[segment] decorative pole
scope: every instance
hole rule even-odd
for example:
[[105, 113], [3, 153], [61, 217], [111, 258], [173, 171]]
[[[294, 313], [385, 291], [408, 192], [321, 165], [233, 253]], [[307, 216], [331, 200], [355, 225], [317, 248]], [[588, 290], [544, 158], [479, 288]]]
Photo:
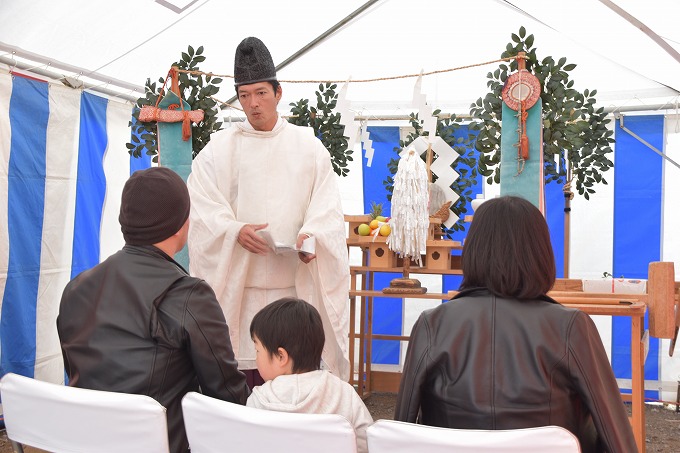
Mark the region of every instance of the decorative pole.
[[571, 167], [567, 161], [566, 181], [567, 181], [563, 187], [564, 201], [564, 263], [563, 278], [569, 278], [570, 245], [570, 214], [571, 208], [570, 203], [574, 196], [574, 195], [571, 189], [572, 176]]
[[[157, 132], [158, 164], [169, 168], [176, 172], [186, 182], [191, 171], [192, 157], [192, 138], [191, 123], [198, 123], [204, 119], [204, 112], [200, 110], [191, 110], [191, 106], [181, 98], [178, 80], [178, 72], [176, 67], [171, 67], [155, 106], [143, 106], [140, 112], [139, 120], [145, 122], [157, 121]], [[179, 264], [188, 270], [189, 262], [187, 247], [185, 247], [173, 257]], [[164, 94], [165, 87], [170, 81], [170, 89]]]
[[541, 90], [539, 80], [525, 68], [525, 54], [521, 52], [517, 56], [518, 71], [508, 77], [502, 91], [502, 131], [517, 131], [517, 135], [506, 133], [501, 133], [501, 158], [500, 175], [501, 195], [518, 195], [531, 202], [545, 214], [544, 176], [543, 167], [541, 100], [540, 96]]
[[432, 146], [428, 141], [428, 145], [426, 157], [426, 163], [427, 177], [428, 183], [432, 183], [432, 172], [431, 168], [433, 155]]

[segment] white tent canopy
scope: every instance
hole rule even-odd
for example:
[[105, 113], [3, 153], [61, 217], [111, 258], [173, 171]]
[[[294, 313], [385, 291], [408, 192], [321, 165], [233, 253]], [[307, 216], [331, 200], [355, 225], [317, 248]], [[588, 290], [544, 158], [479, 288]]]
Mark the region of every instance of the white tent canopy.
[[[568, 0], [479, 0], [466, 2], [450, 0], [356, 0], [231, 2], [216, 0], [119, 0], [111, 3], [100, 0], [1, 0], [0, 5], [0, 173], [0, 220], [9, 227], [0, 228], [0, 309], [2, 353], [0, 367], [56, 382], [63, 380], [63, 364], [54, 322], [62, 289], [74, 274], [86, 268], [77, 252], [85, 250], [97, 255], [89, 265], [107, 257], [124, 244], [117, 222], [122, 185], [141, 159], [130, 159], [124, 148], [130, 137], [131, 104], [66, 88], [59, 79], [111, 96], [132, 101], [142, 96], [145, 80], [158, 81], [189, 46], [206, 48], [202, 71], [232, 75], [234, 51], [243, 37], [258, 36], [269, 47], [275, 63], [289, 62], [277, 72], [285, 94], [278, 110], [287, 115], [291, 101], [314, 99], [319, 80], [351, 81], [346, 94], [353, 112], [389, 134], [370, 134], [376, 146], [376, 164], [370, 169], [357, 142], [349, 176], [340, 179], [345, 214], [362, 214], [370, 201], [383, 201], [365, 182], [383, 182], [381, 173], [408, 122], [378, 123], [370, 120], [418, 112], [412, 101], [416, 77], [399, 77], [437, 72], [422, 79], [422, 91], [430, 107], [461, 115], [468, 115], [470, 104], [487, 93], [486, 75], [499, 64], [475, 65], [496, 60], [522, 25], [534, 37], [539, 58], [550, 56], [579, 65], [571, 74], [577, 89], [598, 89], [597, 104], [610, 111], [646, 113], [626, 120], [626, 127], [653, 143], [654, 150], [641, 144], [615, 122], [614, 171], [607, 174], [608, 185], [599, 185], [589, 202], [578, 196], [572, 202], [570, 277], [599, 279], [603, 272], [629, 272], [621, 262], [645, 265], [627, 278], [644, 278], [649, 260], [675, 261], [676, 281], [680, 276], [680, 238], [677, 234], [680, 195], [680, 32], [677, 26], [680, 8], [678, 0]], [[675, 398], [680, 361], [667, 358], [668, 339], [648, 355], [647, 388], [664, 390], [665, 398]], [[100, 218], [78, 217], [77, 193], [98, 197], [98, 191], [78, 188], [91, 182], [94, 168], [104, 174]], [[614, 318], [596, 320], [611, 357], [627, 347], [625, 337], [613, 329]], [[424, 304], [420, 301], [406, 309], [400, 327], [406, 335]], [[226, 78], [216, 98], [225, 102], [233, 96], [232, 79]], [[433, 292], [444, 290], [442, 276], [430, 275], [426, 286]], [[7, 70], [50, 81], [45, 83], [7, 75]], [[479, 187], [487, 198], [497, 194], [499, 185]], [[563, 216], [562, 192], [550, 209]], [[21, 346], [30, 358], [8, 354]], [[13, 322], [12, 309], [29, 320]], [[618, 373], [622, 387], [630, 386], [624, 372]], [[224, 115], [242, 116], [242, 112], [226, 109]], [[24, 254], [10, 260], [9, 248]], [[92, 131], [105, 133], [106, 144]], [[90, 245], [84, 234], [97, 236]], [[357, 80], [375, 78], [380, 81], [362, 83]], [[390, 315], [402, 313], [401, 304]], [[179, 12], [167, 7], [177, 3]]]
[[[410, 114], [414, 78], [392, 79], [399, 76], [451, 69], [498, 59], [511, 37], [523, 25], [534, 37], [539, 57], [565, 58], [578, 66], [572, 73], [578, 89], [598, 89], [598, 104], [612, 110], [655, 110], [661, 105], [676, 104], [680, 90], [680, 32], [675, 22], [680, 15], [680, 4], [673, 0], [653, 0], [642, 2], [631, 0], [575, 0], [568, 2], [537, 0], [479, 0], [472, 2], [426, 0], [415, 3], [404, 0], [343, 0], [318, 2], [313, 0], [242, 2], [209, 1], [93, 0], [49, 1], [3, 0], [0, 11], [0, 61], [8, 65], [72, 77], [133, 100], [142, 95], [144, 80], [162, 77], [188, 46], [204, 46], [206, 59], [200, 66], [203, 71], [226, 75], [233, 75], [233, 57], [236, 46], [245, 36], [257, 36], [267, 44], [277, 65], [313, 43], [317, 43], [277, 72], [281, 81], [388, 79], [374, 82], [351, 83], [347, 96], [356, 113], [370, 117], [385, 114]], [[467, 115], [470, 103], [486, 93], [486, 73], [496, 68], [498, 63], [426, 76], [423, 81], [423, 92], [432, 106], [447, 112]], [[313, 100], [317, 83], [284, 83], [284, 96], [279, 110], [288, 113], [289, 103], [304, 98]], [[217, 98], [225, 102], [233, 96], [231, 79], [225, 79]], [[633, 23], [614, 11], [617, 5], [638, 21]], [[176, 12], [166, 6], [173, 3], [186, 9]]]

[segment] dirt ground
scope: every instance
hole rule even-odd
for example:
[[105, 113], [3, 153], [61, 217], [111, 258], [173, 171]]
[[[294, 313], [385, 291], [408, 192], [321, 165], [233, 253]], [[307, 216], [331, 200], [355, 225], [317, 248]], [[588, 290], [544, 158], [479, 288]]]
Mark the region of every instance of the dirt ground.
[[[675, 406], [666, 406], [647, 404], [646, 409], [646, 452], [651, 453], [675, 453], [680, 452], [680, 413], [675, 412]], [[382, 419], [392, 419], [395, 405], [396, 395], [392, 393], [374, 393], [365, 400], [366, 405], [375, 420]], [[3, 429], [0, 433], [0, 453], [12, 453], [12, 448]], [[42, 450], [27, 448], [25, 453], [38, 453]]]

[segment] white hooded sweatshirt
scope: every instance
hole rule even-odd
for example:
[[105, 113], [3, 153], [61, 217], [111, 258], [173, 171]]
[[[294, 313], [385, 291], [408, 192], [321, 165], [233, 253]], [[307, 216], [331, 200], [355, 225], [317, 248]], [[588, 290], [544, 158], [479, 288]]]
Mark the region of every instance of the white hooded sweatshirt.
[[344, 416], [354, 428], [356, 433], [358, 453], [367, 453], [366, 429], [374, 422], [371, 415], [361, 399], [352, 386], [324, 369], [305, 373], [279, 376], [258, 387], [254, 387], [252, 393], [247, 401], [247, 406], [262, 409], [284, 412], [327, 414], [338, 414]]

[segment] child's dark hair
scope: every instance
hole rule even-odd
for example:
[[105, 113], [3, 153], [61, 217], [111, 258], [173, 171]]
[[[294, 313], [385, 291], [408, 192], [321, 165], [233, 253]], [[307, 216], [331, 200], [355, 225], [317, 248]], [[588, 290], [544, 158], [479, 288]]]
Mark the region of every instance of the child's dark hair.
[[260, 310], [254, 317], [250, 326], [250, 332], [251, 338], [257, 337], [260, 343], [272, 357], [280, 348], [284, 348], [293, 362], [293, 373], [303, 373], [320, 369], [321, 356], [325, 340], [325, 336], [320, 315], [316, 308], [303, 300], [289, 297], [277, 300]]

